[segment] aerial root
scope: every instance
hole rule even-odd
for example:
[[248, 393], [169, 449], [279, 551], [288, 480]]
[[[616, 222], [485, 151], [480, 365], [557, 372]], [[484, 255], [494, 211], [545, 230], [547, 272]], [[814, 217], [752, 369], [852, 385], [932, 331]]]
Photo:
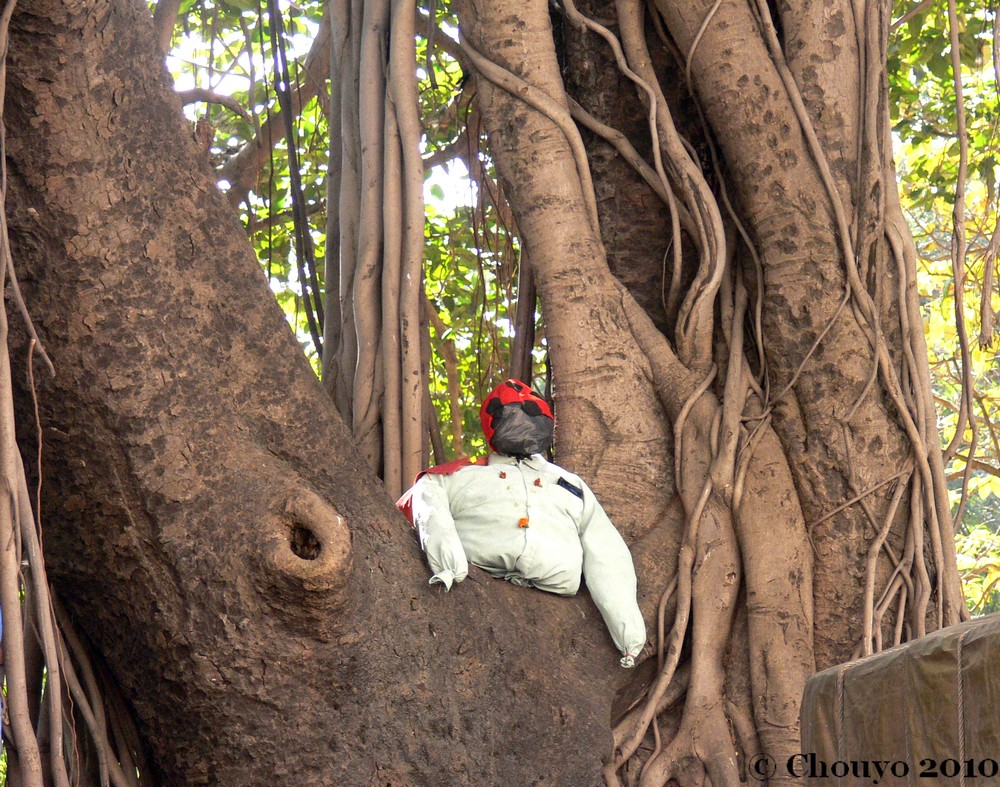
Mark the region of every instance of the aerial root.
[[648, 760], [642, 771], [639, 783], [640, 787], [661, 787], [673, 779], [683, 787], [707, 784], [720, 785], [739, 784], [739, 774], [735, 756], [724, 754], [732, 751], [729, 727], [720, 690], [711, 704], [686, 710], [677, 734], [665, 749]]

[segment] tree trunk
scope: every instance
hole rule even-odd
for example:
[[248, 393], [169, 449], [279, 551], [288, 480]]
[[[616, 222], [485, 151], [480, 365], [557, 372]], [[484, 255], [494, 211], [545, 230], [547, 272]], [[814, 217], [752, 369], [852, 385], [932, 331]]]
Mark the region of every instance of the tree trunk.
[[[13, 22], [8, 80], [8, 142], [12, 241], [25, 296], [58, 373], [37, 386], [44, 440], [42, 517], [50, 575], [76, 621], [106, 660], [131, 703], [152, 754], [156, 779], [164, 784], [553, 783], [594, 784], [601, 752], [610, 750], [609, 707], [623, 676], [598, 613], [586, 595], [571, 599], [520, 590], [476, 571], [448, 595], [431, 589], [416, 541], [356, 452], [349, 435], [299, 351], [241, 229], [197, 155], [157, 53], [146, 8], [126, 0], [65, 4], [45, 0], [21, 3]], [[30, 392], [21, 390], [19, 406], [26, 453], [34, 434]]]
[[[572, 342], [551, 341], [554, 368], [573, 381], [573, 400], [556, 403], [562, 423], [592, 412], [621, 412], [653, 383], [679, 446], [664, 437], [660, 449], [673, 458], [687, 525], [664, 519], [625, 483], [602, 488], [609, 507], [630, 507], [630, 516], [661, 527], [633, 531], [675, 545], [681, 540], [678, 606], [691, 612], [692, 669], [681, 728], [648, 757], [640, 784], [697, 783], [706, 773], [716, 785], [733, 777], [734, 746], [750, 757], [759, 747], [780, 763], [797, 750], [797, 714], [802, 685], [810, 672], [957, 620], [962, 612], [938, 439], [933, 421], [908, 234], [899, 221], [883, 78], [888, 9], [884, 4], [845, 5], [780, 4], [781, 19], [771, 20], [768, 4], [658, 2], [654, 11], [636, 1], [564, 3], [554, 35], [545, 2], [460, 2], [461, 27], [474, 56], [479, 98], [497, 168], [538, 274], [543, 313], [573, 317]], [[745, 732], [739, 697], [717, 674], [735, 613], [727, 581], [741, 572], [746, 586], [748, 663], [729, 656], [727, 671], [750, 670], [755, 731]], [[644, 725], [667, 689], [687, 620], [680, 612], [661, 677], [650, 692]], [[564, 118], [568, 110], [593, 133], [585, 137], [596, 183], [592, 192]], [[607, 299], [609, 266], [649, 318]], [[609, 780], [641, 743], [630, 721], [621, 732]], [[669, 247], [684, 243], [688, 252], [677, 251], [684, 303], [661, 297], [670, 288]], [[617, 420], [647, 457], [656, 451], [631, 412]], [[741, 545], [738, 565], [727, 573], [725, 552], [732, 537]], [[601, 388], [608, 353], [614, 356], [615, 390]], [[665, 171], [657, 182], [650, 160], [650, 130]], [[572, 434], [567, 453], [585, 465], [594, 447], [579, 448]], [[708, 713], [724, 703], [735, 738]], [[571, 312], [575, 288], [587, 291], [586, 310]], [[671, 574], [662, 570], [639, 581], [662, 588]], [[596, 202], [603, 247], [596, 244], [597, 220], [586, 212], [588, 197]], [[634, 451], [629, 471], [640, 487], [649, 482], [638, 465]], [[629, 144], [647, 157], [626, 170]], [[624, 155], [611, 165], [601, 135]], [[705, 129], [691, 129], [693, 102]], [[567, 87], [590, 114], [568, 104]], [[741, 652], [738, 619], [730, 652]], [[556, 41], [562, 41], [562, 76], [557, 67]]]
[[[661, 1], [656, 16], [637, 0], [579, 4], [584, 16], [603, 13], [598, 29], [564, 0], [558, 47], [546, 0], [459, 0], [458, 13], [494, 160], [533, 266], [554, 370], [558, 460], [590, 481], [634, 551], [643, 609], [659, 656], [624, 674], [592, 602], [520, 590], [477, 571], [447, 595], [431, 587], [415, 540], [355, 448], [351, 435], [299, 351], [239, 226], [199, 156], [171, 91], [145, 7], [130, 0], [24, 0], [12, 22], [6, 117], [11, 237], [25, 296], [58, 374], [37, 384], [44, 449], [42, 518], [48, 562], [57, 591], [124, 691], [151, 752], [155, 779], [165, 784], [591, 784], [624, 776], [644, 784], [735, 783], [739, 755], [795, 753], [801, 687], [810, 671], [957, 619], [961, 611], [908, 237], [895, 199], [882, 73], [887, 9], [883, 3], [827, 5], [755, 4]], [[22, 383], [18, 407], [26, 457], [35, 441], [32, 393]], [[611, 79], [597, 52], [611, 39], [623, 47], [610, 58], [629, 80]], [[602, 134], [631, 160], [639, 178], [609, 157]], [[593, 86], [582, 111], [567, 98], [564, 72], [571, 91]], [[580, 136], [571, 112], [596, 135]]]

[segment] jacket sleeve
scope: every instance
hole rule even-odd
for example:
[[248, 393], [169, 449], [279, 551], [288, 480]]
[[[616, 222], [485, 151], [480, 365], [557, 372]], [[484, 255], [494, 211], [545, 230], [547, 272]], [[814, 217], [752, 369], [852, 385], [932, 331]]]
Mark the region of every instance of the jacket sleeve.
[[448, 476], [428, 474], [420, 478], [413, 487], [412, 500], [413, 523], [418, 533], [421, 546], [425, 552], [433, 574], [429, 584], [444, 584], [446, 590], [450, 590], [453, 582], [461, 582], [468, 574], [468, 564], [465, 552], [457, 533], [450, 509], [447, 488]]
[[637, 582], [633, 562], [629, 549], [589, 488], [583, 484], [583, 511], [580, 528], [583, 551], [583, 572], [590, 594], [599, 610], [616, 645], [625, 656], [637, 656], [647, 641], [645, 625], [636, 600]]

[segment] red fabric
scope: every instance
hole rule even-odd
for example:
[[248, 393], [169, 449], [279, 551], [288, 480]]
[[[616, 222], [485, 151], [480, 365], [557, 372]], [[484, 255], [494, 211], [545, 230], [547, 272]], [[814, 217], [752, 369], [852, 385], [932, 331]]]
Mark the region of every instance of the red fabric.
[[488, 411], [492, 400], [498, 400], [503, 405], [532, 401], [537, 404], [543, 415], [554, 420], [553, 414], [547, 402], [527, 385], [517, 379], [508, 379], [496, 387], [486, 398], [481, 406], [480, 415], [482, 428], [487, 441], [491, 448], [494, 431], [492, 424], [492, 416]]
[[[474, 465], [486, 465], [488, 460], [484, 457], [473, 459], [464, 457], [432, 467], [420, 472], [414, 480], [414, 484], [426, 474], [441, 475], [450, 475], [467, 466]], [[411, 486], [399, 499], [396, 503], [396, 507], [400, 510], [413, 527], [412, 498], [413, 487]]]

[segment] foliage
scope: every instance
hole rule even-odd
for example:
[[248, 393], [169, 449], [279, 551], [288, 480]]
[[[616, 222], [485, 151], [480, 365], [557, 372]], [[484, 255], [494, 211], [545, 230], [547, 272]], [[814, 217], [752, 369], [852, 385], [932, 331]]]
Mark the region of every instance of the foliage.
[[968, 534], [959, 534], [956, 541], [958, 548], [958, 567], [962, 574], [966, 600], [974, 614], [986, 614], [1000, 611], [1000, 535], [994, 530], [982, 525], [977, 525], [970, 528]]
[[[497, 185], [466, 84], [454, 35], [457, 23], [445, 2], [420, 9], [427, 24], [416, 42], [426, 182], [425, 283], [431, 354], [430, 377], [431, 397], [443, 437], [446, 458], [483, 451], [478, 421], [478, 402], [507, 372], [512, 341], [519, 251], [517, 235]], [[918, 246], [920, 266], [918, 278], [943, 444], [948, 445], [955, 431], [962, 383], [954, 314], [955, 283], [951, 271], [952, 218], [959, 154], [946, 5], [898, 3], [889, 45], [890, 100], [902, 197]], [[256, 129], [278, 110], [272, 68], [273, 54], [264, 5], [246, 0], [185, 0], [169, 63], [179, 89], [198, 86], [229, 95], [246, 108], [253, 122], [218, 104], [189, 107], [188, 117], [210, 122], [214, 135], [209, 156], [219, 168], [243, 146], [253, 144]], [[966, 221], [969, 242], [963, 303], [971, 334], [979, 333], [985, 254], [996, 219], [1000, 160], [996, 145], [1000, 110], [993, 59], [995, 13], [976, 0], [960, 0], [961, 60], [970, 153]], [[1000, 561], [997, 539], [984, 537], [1000, 528], [1000, 379], [994, 347], [973, 345], [971, 374], [980, 427], [974, 448], [967, 429], [947, 469], [956, 510], [971, 446], [975, 457], [959, 539], [970, 602], [981, 611], [999, 603], [989, 570]], [[318, 355], [309, 334], [295, 247], [286, 142], [279, 139], [240, 212], [278, 300], [318, 371]], [[327, 149], [329, 136], [321, 93], [296, 116], [295, 131], [309, 228], [318, 261], [325, 255]], [[324, 9], [320, 2], [281, 4], [285, 25], [284, 45], [300, 73]], [[533, 384], [544, 388], [544, 330], [538, 316]], [[995, 282], [987, 302], [994, 311], [1000, 308]], [[981, 605], [978, 598], [987, 589], [993, 596]], [[324, 287], [322, 265], [317, 264], [320, 286]]]
[[[446, 36], [458, 26], [446, 4], [438, 3], [435, 10], [438, 32], [417, 39], [423, 147], [429, 164], [426, 171], [425, 290], [436, 319], [431, 319], [431, 396], [445, 439], [446, 458], [484, 450], [478, 422], [478, 402], [505, 376], [513, 333], [511, 318], [516, 298], [518, 248], [515, 232], [498, 215], [495, 178], [478, 127], [467, 134], [470, 98], [464, 90], [464, 73], [453, 53], [454, 41]], [[185, 3], [168, 62], [179, 90], [200, 87], [231, 96], [252, 115], [252, 124], [226, 107], [206, 103], [187, 108], [188, 119], [207, 121], [214, 132], [210, 153], [212, 164], [220, 168], [245, 145], [255, 145], [255, 130], [279, 110], [275, 93], [267, 10], [260, 2], [199, 0]], [[278, 301], [318, 373], [319, 359], [309, 333], [296, 257], [286, 142], [278, 139], [247, 198], [240, 203], [240, 213]], [[317, 261], [325, 256], [325, 193], [329, 131], [321, 97], [310, 100], [296, 118], [296, 137], [309, 227]], [[322, 3], [280, 4], [287, 23], [285, 46], [298, 60], [296, 71], [301, 73], [310, 42], [321, 22]], [[544, 339], [540, 339], [536, 361], [542, 362]], [[322, 264], [318, 265], [320, 285], [325, 289]], [[461, 411], [456, 420], [451, 412], [454, 401]], [[455, 351], [455, 364], [444, 355]]]
[[[430, 381], [432, 399], [446, 439], [446, 458], [483, 453], [485, 447], [478, 421], [478, 406], [488, 391], [505, 376], [513, 335], [512, 318], [516, 295], [518, 248], [515, 233], [501, 220], [497, 203], [506, 208], [502, 201], [490, 198], [490, 186], [496, 191], [495, 178], [464, 87], [465, 79], [459, 61], [424, 36], [417, 44], [420, 109], [428, 160], [444, 154], [446, 162], [428, 169], [425, 193], [426, 210], [425, 287], [430, 309], [432, 359]], [[438, 7], [438, 26], [453, 30], [457, 24], [444, 7]], [[433, 35], [438, 44], [448, 45], [440, 32]]]
[[[899, 4], [897, 15], [902, 21], [891, 38], [889, 55], [890, 95], [904, 208], [910, 217], [920, 260], [918, 278], [943, 445], [950, 443], [956, 430], [963, 382], [955, 317], [956, 289], [964, 290], [963, 311], [972, 336], [983, 334], [983, 308], [993, 312], [1000, 308], [1000, 294], [986, 272], [987, 251], [997, 223], [1000, 161], [997, 151], [1000, 110], [995, 57], [996, 12], [977, 2], [958, 3], [964, 105], [969, 151], [969, 177], [966, 189], [965, 229], [969, 244], [964, 281], [956, 287], [951, 265], [953, 220], [960, 151], [956, 131], [956, 105], [948, 37], [947, 4], [932, 4], [914, 14], [909, 4]], [[973, 342], [969, 378], [974, 390], [979, 431], [973, 447], [973, 431], [967, 427], [947, 468], [953, 504], [958, 510], [967, 462], [973, 461], [967, 492], [970, 498], [959, 526], [957, 541], [968, 603], [978, 614], [995, 610], [1000, 602], [993, 580], [1000, 554], [996, 532], [1000, 527], [1000, 374], [995, 344]]]
[[[210, 130], [209, 158], [213, 166], [220, 167], [246, 145], [256, 145], [255, 134], [279, 109], [273, 72], [274, 52], [269, 30], [269, 18], [262, 0], [186, 0], [181, 9], [168, 64], [178, 90], [201, 88], [230, 97], [246, 110], [252, 123], [228, 107], [213, 103], [188, 104], [186, 115], [194, 123]], [[317, 352], [309, 338], [296, 257], [286, 142], [279, 127], [275, 129], [274, 151], [259, 173], [256, 187], [240, 205], [241, 216], [279, 302], [318, 371]], [[321, 102], [314, 98], [295, 116], [294, 125], [305, 200], [316, 260], [322, 260], [325, 249], [325, 208], [324, 195], [329, 135]], [[324, 10], [322, 2], [281, 4], [288, 57], [298, 61], [290, 66], [294, 82], [302, 70], [302, 64], [319, 27]], [[231, 185], [224, 181], [219, 184], [224, 189]], [[322, 265], [317, 270], [322, 282]]]
[[[503, 287], [503, 259], [491, 252], [479, 253], [472, 241], [471, 208], [461, 206], [453, 212], [441, 212], [431, 201], [428, 210], [425, 274], [430, 308], [434, 310], [436, 319], [432, 319], [431, 338], [434, 355], [431, 372], [432, 397], [441, 423], [450, 425], [449, 458], [457, 454], [475, 454], [484, 449], [477, 418], [477, 402], [503, 372], [505, 352], [509, 351], [510, 334], [502, 328], [509, 327], [510, 290]], [[452, 388], [461, 407], [458, 417], [452, 411]]]

